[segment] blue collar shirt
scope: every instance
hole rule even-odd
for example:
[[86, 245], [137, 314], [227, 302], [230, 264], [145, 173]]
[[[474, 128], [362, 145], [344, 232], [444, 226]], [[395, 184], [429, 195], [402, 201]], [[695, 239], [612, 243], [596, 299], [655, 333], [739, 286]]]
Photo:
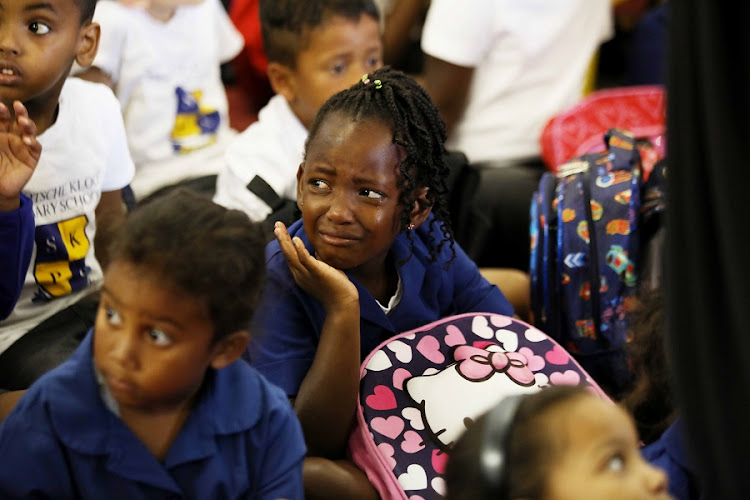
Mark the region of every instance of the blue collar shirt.
[[92, 356], [92, 331], [86, 338], [70, 359], [35, 383], [0, 427], [0, 454], [4, 462], [0, 470], [0, 498], [26, 498], [30, 496], [59, 499], [68, 498], [148, 499], [181, 498], [208, 499], [303, 499], [302, 465], [306, 449], [298, 421], [285, 395], [241, 360], [217, 371], [209, 370], [199, 401], [174, 440], [163, 462], [159, 461], [116, 415], [105, 407], [95, 375]]

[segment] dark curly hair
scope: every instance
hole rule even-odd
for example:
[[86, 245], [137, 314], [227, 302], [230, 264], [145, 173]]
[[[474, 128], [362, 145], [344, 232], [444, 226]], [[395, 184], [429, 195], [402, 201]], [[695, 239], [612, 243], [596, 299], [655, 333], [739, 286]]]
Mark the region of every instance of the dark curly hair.
[[632, 390], [623, 398], [622, 403], [633, 415], [641, 439], [646, 445], [658, 439], [674, 420], [678, 414], [673, 394], [667, 347], [666, 328], [664, 321], [664, 298], [660, 288], [643, 288], [639, 293], [635, 308], [629, 313], [630, 329], [633, 339], [627, 346], [627, 350], [635, 379]]
[[197, 299], [206, 301], [214, 328], [214, 342], [237, 330], [247, 330], [259, 298], [265, 276], [264, 235], [260, 225], [253, 222], [241, 211], [227, 209], [214, 203], [209, 199], [181, 187], [141, 205], [130, 214], [110, 247], [110, 262], [123, 261], [133, 264], [141, 270], [156, 275], [164, 284]]
[[310, 31], [322, 25], [332, 16], [340, 16], [353, 21], [358, 21], [362, 15], [367, 15], [379, 22], [379, 11], [373, 0], [261, 0], [259, 9], [261, 24], [261, 29], [265, 52], [269, 61], [281, 63], [291, 68], [295, 68], [298, 54], [308, 46]]
[[[354, 121], [377, 120], [389, 126], [393, 131], [393, 143], [403, 148], [406, 154], [399, 167], [401, 177], [400, 182], [401, 226], [404, 230], [410, 222], [410, 208], [414, 200], [414, 193], [418, 188], [427, 187], [427, 199], [434, 215], [430, 222], [431, 258], [435, 260], [447, 243], [450, 247], [452, 255], [449, 264], [455, 257], [455, 242], [450, 225], [450, 216], [448, 211], [446, 179], [450, 173], [444, 158], [446, 133], [444, 123], [427, 93], [416, 81], [402, 72], [388, 67], [382, 67], [348, 89], [335, 94], [321, 107], [310, 129], [305, 148], [306, 152], [328, 115], [337, 114], [349, 117]], [[435, 233], [437, 225], [443, 238], [436, 242]], [[413, 247], [412, 233], [408, 231], [409, 245]]]

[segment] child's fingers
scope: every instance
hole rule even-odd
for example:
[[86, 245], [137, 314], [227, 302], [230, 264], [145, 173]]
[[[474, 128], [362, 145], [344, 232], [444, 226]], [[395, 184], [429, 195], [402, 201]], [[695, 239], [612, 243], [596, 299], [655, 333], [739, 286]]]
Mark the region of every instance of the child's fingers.
[[16, 120], [16, 126], [23, 140], [29, 145], [31, 140], [35, 137], [37, 132], [36, 126], [33, 120], [31, 120], [25, 107], [21, 102], [17, 101], [13, 103]]
[[6, 105], [0, 102], [0, 133], [6, 133], [10, 130], [10, 126], [11, 120], [10, 112]]
[[284, 224], [280, 222], [275, 222], [274, 234], [280, 246], [283, 255], [288, 264], [293, 271], [302, 267], [300, 264], [299, 259], [298, 252], [288, 233]]

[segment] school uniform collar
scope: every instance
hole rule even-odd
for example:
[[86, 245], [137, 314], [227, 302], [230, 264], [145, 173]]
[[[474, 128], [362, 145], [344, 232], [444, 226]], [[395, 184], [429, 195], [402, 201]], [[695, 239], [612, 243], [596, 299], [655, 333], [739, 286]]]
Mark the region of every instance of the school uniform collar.
[[[217, 372], [209, 373], [199, 403], [192, 411], [172, 445], [163, 463], [159, 462], [117, 416], [108, 409], [101, 398], [93, 367], [93, 330], [91, 330], [69, 361], [57, 369], [58, 377], [45, 387], [50, 419], [57, 435], [65, 446], [84, 455], [108, 455], [106, 468], [128, 479], [147, 483], [166, 490], [181, 492], [166, 470], [177, 465], [210, 457], [217, 453], [215, 437], [244, 431], [257, 423], [261, 416], [259, 405], [254, 404], [259, 394], [259, 381], [257, 377], [249, 378], [242, 374], [251, 368], [241, 360]], [[245, 394], [239, 399], [236, 394]]]
[[[398, 264], [405, 261], [397, 270], [402, 281], [403, 291], [401, 300], [390, 313], [394, 314], [398, 311], [408, 311], [414, 302], [419, 300], [419, 295], [425, 276], [425, 267], [419, 261], [417, 255], [412, 255], [408, 238], [403, 231], [396, 238], [391, 248], [393, 259]], [[368, 290], [363, 287], [356, 278], [347, 272], [344, 272], [357, 288], [360, 299], [360, 318], [377, 325], [393, 334], [397, 333], [391, 321]], [[305, 231], [301, 218], [289, 227], [289, 234], [300, 238], [309, 252], [314, 256], [315, 252]], [[415, 241], [419, 237], [414, 235]], [[429, 225], [427, 221], [423, 226]]]

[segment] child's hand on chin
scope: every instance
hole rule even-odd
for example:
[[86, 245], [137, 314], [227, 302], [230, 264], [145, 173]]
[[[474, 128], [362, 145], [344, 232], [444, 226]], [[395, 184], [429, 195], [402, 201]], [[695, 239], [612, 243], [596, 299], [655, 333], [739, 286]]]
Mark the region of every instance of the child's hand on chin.
[[292, 240], [283, 222], [276, 222], [274, 233], [297, 285], [318, 300], [329, 313], [334, 308], [350, 307], [354, 302], [358, 305], [359, 298], [357, 288], [349, 279], [344, 272], [331, 266], [324, 262], [315, 258], [309, 253], [300, 239], [296, 237]]

